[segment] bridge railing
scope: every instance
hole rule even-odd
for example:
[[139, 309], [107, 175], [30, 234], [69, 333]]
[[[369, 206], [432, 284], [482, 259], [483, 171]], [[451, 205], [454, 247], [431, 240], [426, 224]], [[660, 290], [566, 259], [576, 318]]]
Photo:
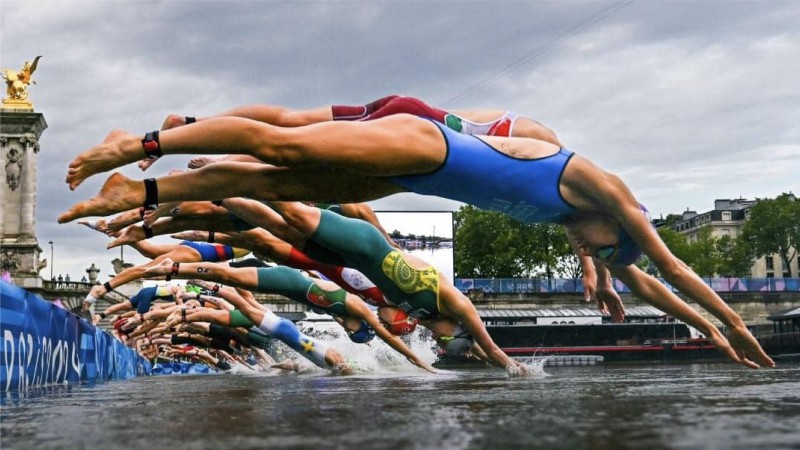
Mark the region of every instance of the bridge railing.
[[87, 292], [91, 288], [93, 284], [88, 282], [62, 281], [53, 281], [43, 280], [43, 289], [50, 291], [82, 292]]
[[[510, 278], [455, 278], [454, 283], [457, 288], [463, 292], [467, 292], [471, 290], [481, 290], [488, 293], [583, 293], [583, 279]], [[800, 278], [703, 278], [704, 282], [716, 292], [800, 292]], [[629, 293], [630, 289], [617, 279], [613, 279], [613, 286], [619, 293]], [[676, 291], [673, 287], [663, 280], [659, 279], [669, 290]]]

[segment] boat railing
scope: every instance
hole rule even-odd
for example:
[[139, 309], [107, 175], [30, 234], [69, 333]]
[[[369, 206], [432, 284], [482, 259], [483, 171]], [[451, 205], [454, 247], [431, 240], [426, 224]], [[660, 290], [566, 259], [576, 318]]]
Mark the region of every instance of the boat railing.
[[758, 339], [763, 346], [768, 348], [778, 346], [789, 346], [800, 347], [800, 332], [789, 332], [785, 333], [780, 333], [758, 336]]

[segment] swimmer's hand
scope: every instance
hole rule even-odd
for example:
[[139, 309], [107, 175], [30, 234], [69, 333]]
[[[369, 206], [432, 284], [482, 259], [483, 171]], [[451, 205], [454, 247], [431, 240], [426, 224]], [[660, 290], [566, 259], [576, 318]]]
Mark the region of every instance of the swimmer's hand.
[[624, 320], [624, 307], [621, 299], [618, 293], [610, 286], [596, 288], [594, 295], [600, 311], [606, 314], [610, 314], [614, 323], [622, 323]]
[[[726, 355], [732, 360], [753, 369], [759, 368], [758, 364], [748, 359], [744, 351], [738, 349], [718, 330], [715, 327], [711, 332], [706, 335], [707, 339], [721, 352]], [[743, 341], [739, 343], [740, 348], [749, 344], [739, 330], [739, 337], [735, 338]], [[764, 355], [770, 363], [772, 361], [768, 356]], [[755, 346], [761, 349], [756, 340]], [[736, 333], [736, 331], [732, 331], [731, 334]], [[749, 335], [749, 331], [744, 331]], [[774, 366], [774, 362], [770, 365], [770, 366]], [[751, 338], [755, 341], [751, 334]]]
[[512, 377], [520, 377], [532, 375], [534, 374], [533, 369], [526, 365], [520, 363], [512, 359], [510, 363], [505, 368], [507, 374]]
[[407, 360], [418, 367], [423, 369], [433, 374], [438, 374], [438, 371], [432, 367], [432, 366], [416, 358], [413, 358], [407, 357]]
[[298, 363], [295, 362], [290, 359], [287, 359], [282, 362], [270, 365], [271, 368], [297, 372], [299, 372], [300, 367]]
[[424, 364], [424, 365], [420, 367], [433, 374], [438, 375], [439, 373], [440, 372], [428, 364]]
[[735, 353], [741, 363], [750, 368], [769, 367], [775, 367], [775, 362], [766, 353], [754, 337], [746, 327], [738, 327], [730, 328], [728, 332], [728, 340]]

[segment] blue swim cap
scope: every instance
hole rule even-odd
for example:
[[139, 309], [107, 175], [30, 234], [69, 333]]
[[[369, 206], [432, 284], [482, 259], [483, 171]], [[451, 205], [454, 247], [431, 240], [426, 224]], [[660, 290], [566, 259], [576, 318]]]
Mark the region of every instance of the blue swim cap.
[[[617, 255], [610, 264], [613, 266], [623, 267], [633, 264], [640, 259], [642, 252], [641, 250], [633, 239], [621, 225], [618, 237], [618, 246]], [[649, 210], [644, 205], [639, 204], [643, 214], [649, 219]]]
[[356, 331], [348, 331], [348, 335], [351, 340], [356, 343], [366, 343], [372, 340], [375, 336], [375, 331], [371, 328], [367, 322], [362, 320], [360, 328]]
[[634, 264], [640, 258], [642, 254], [641, 250], [630, 235], [622, 228], [618, 236], [618, 245], [617, 254], [613, 261], [609, 265], [622, 267]]

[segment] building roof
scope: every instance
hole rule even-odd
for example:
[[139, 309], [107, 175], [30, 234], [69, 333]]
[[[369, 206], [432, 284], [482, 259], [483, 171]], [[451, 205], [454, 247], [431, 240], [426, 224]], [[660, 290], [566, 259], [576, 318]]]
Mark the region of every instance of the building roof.
[[768, 320], [778, 321], [779, 320], [795, 318], [800, 318], [800, 307], [790, 309], [780, 313], [775, 314], [768, 316]]
[[[486, 309], [478, 308], [479, 315], [484, 319], [502, 319], [506, 318], [517, 319], [521, 319], [541, 317], [600, 317], [605, 315], [595, 308], [568, 308], [546, 309]], [[625, 307], [625, 317], [662, 317], [667, 314], [654, 307], [650, 306]]]
[[715, 210], [743, 210], [748, 208], [754, 205], [758, 200], [748, 200], [741, 198], [737, 199], [715, 199]]
[[[680, 221], [674, 223], [670, 226], [674, 231], [683, 232], [681, 231], [693, 230], [711, 222], [718, 222], [722, 221], [727, 223], [731, 222], [740, 223], [746, 219], [746, 210], [750, 208], [759, 201], [755, 200], [748, 200], [742, 198], [738, 199], [719, 199], [715, 200], [715, 206], [713, 210], [698, 214], [697, 212], [688, 210], [683, 213]], [[723, 212], [727, 212], [729, 217], [723, 218]]]

